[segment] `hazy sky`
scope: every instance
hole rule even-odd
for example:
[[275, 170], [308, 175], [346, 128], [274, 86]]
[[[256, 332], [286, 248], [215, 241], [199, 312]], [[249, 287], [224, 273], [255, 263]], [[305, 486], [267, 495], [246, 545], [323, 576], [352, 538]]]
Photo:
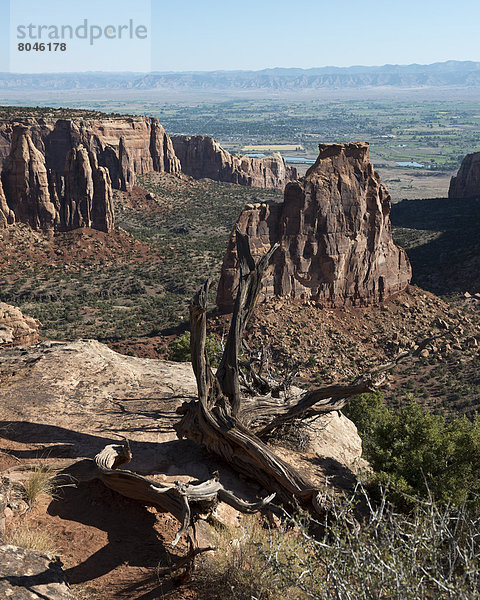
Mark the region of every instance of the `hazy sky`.
[[[237, 2], [212, 0], [183, 0], [177, 3], [170, 0], [152, 0], [150, 34], [152, 47], [151, 62], [146, 42], [139, 40], [136, 45], [99, 40], [93, 48], [71, 43], [69, 53], [60, 57], [16, 56], [10, 64], [8, 48], [13, 44], [9, 31], [9, 0], [0, 0], [0, 71], [8, 71], [10, 66], [22, 71], [55, 70], [122, 70], [148, 70], [173, 71], [182, 70], [259, 69], [273, 67], [299, 67], [367, 65], [426, 63], [448, 60], [480, 60], [480, 2], [476, 0], [406, 0], [402, 1], [378, 0], [345, 0], [338, 2], [331, 0], [242, 0]], [[85, 0], [75, 3], [64, 0], [11, 0], [17, 15], [21, 12], [25, 22], [52, 24], [61, 17], [63, 22], [69, 17], [74, 25], [86, 18], [101, 25], [117, 25], [133, 18], [140, 23], [148, 0]]]

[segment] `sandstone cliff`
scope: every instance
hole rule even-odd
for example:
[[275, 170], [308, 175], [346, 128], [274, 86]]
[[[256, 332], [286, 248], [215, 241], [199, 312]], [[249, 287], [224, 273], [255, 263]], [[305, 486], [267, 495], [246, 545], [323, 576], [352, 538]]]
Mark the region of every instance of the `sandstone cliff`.
[[15, 223], [15, 217], [14, 213], [10, 208], [7, 203], [3, 188], [2, 182], [0, 177], [0, 229], [4, 229], [9, 225]]
[[22, 125], [16, 125], [13, 130], [11, 148], [10, 153], [6, 159], [3, 168], [2, 176], [4, 191], [9, 205], [15, 214], [17, 220], [28, 223], [35, 229], [53, 227], [56, 219], [56, 210], [50, 199], [49, 185], [44, 155], [34, 146], [27, 127]]
[[[46, 168], [62, 175], [68, 153], [74, 148], [81, 144], [95, 155], [99, 166], [108, 168], [113, 188], [128, 190], [135, 184], [135, 175], [157, 170], [176, 174], [180, 172], [180, 163], [175, 154], [171, 140], [157, 119], [144, 117], [105, 118], [95, 120], [87, 120], [79, 118], [69, 119], [57, 119], [28, 118], [20, 119], [21, 123], [28, 127], [34, 145], [45, 155]], [[9, 153], [12, 140], [12, 121], [2, 121], [0, 125], [0, 167]]]
[[16, 221], [28, 223], [34, 229], [45, 229], [71, 230], [80, 227], [90, 227], [107, 232], [114, 228], [112, 189], [108, 168], [98, 166], [96, 156], [80, 144], [68, 152], [65, 163], [61, 170], [46, 169], [46, 156], [35, 147], [29, 129], [24, 125], [16, 125], [13, 130], [10, 152], [4, 162], [2, 174], [3, 189], [0, 185], [0, 225], [4, 227]]
[[95, 155], [88, 152], [82, 144], [71, 150], [67, 156], [65, 171], [65, 192], [62, 223], [65, 229], [70, 230], [82, 227], [88, 227], [107, 232], [111, 231], [114, 226], [114, 217], [111, 180], [107, 168], [98, 166]]
[[[319, 157], [303, 179], [286, 186], [283, 204], [248, 205], [237, 220], [240, 231], [248, 233], [255, 257], [261, 255], [276, 241], [281, 244], [274, 256], [264, 290], [265, 296], [284, 296], [304, 300], [311, 299], [325, 306], [364, 305], [380, 302], [389, 296], [404, 289], [410, 281], [411, 269], [405, 252], [393, 244], [389, 216], [391, 203], [389, 194], [370, 162], [367, 143], [321, 144]], [[238, 275], [233, 233], [224, 260], [217, 295], [217, 303], [220, 309], [227, 311], [232, 309]]]
[[204, 136], [172, 136], [175, 152], [180, 161], [183, 172], [197, 179], [204, 178], [262, 188], [283, 189], [288, 182], [297, 179], [297, 172], [295, 168], [288, 167], [280, 154], [276, 153], [271, 156], [259, 159], [232, 155], [221, 147], [217, 141], [212, 138]]
[[480, 197], [480, 152], [468, 154], [463, 160], [456, 176], [451, 179], [448, 197], [451, 198], [465, 198]]

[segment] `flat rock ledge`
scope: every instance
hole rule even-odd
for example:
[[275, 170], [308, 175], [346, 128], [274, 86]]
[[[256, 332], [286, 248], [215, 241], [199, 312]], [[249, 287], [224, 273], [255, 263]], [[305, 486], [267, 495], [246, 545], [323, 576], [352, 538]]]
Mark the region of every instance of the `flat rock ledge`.
[[71, 592], [66, 581], [61, 562], [57, 557], [37, 551], [31, 550], [10, 545], [0, 546], [0, 598], [7, 600], [75, 600], [75, 596]]

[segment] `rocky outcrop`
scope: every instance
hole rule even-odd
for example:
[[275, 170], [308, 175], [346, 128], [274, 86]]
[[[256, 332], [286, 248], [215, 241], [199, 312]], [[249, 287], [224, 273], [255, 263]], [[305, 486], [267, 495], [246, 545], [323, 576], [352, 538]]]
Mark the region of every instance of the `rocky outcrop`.
[[[115, 422], [115, 438], [125, 436], [131, 441], [135, 456], [130, 467], [135, 471], [165, 473], [164, 480], [174, 481], [185, 476], [207, 478], [219, 465], [215, 457], [197, 445], [185, 440], [179, 440], [172, 424], [178, 417], [176, 410], [184, 401], [197, 398], [197, 387], [191, 364], [139, 358], [121, 355], [93, 339], [73, 342], [46, 342], [27, 348], [0, 348], [0, 369], [7, 384], [0, 387], [0, 401], [2, 408], [16, 428], [9, 439], [17, 439], [23, 443], [66, 442], [72, 456], [90, 456], [103, 449], [112, 426], [112, 418]], [[355, 425], [337, 412], [309, 421], [311, 437], [308, 460], [311, 465], [312, 453], [320, 457], [330, 457], [348, 468], [360, 459], [361, 443]], [[228, 481], [229, 489], [240, 492], [239, 478], [224, 464], [221, 469], [222, 479]], [[289, 462], [300, 460], [300, 452], [289, 451]], [[319, 468], [318, 475], [323, 484], [328, 473]]]
[[65, 229], [70, 230], [82, 227], [88, 227], [107, 232], [113, 230], [114, 226], [113, 198], [110, 177], [107, 168], [98, 166], [96, 157], [83, 146], [79, 146], [70, 151], [67, 157], [65, 169], [65, 191], [62, 223]]
[[[144, 117], [105, 118], [96, 120], [79, 118], [65, 119], [24, 118], [18, 121], [28, 128], [35, 147], [44, 155], [46, 168], [62, 176], [68, 152], [81, 144], [96, 157], [99, 166], [108, 168], [113, 188], [127, 190], [133, 187], [136, 175], [156, 171], [164, 171], [169, 173], [178, 174], [181, 168], [170, 138], [157, 119]], [[0, 125], [0, 168], [10, 152], [13, 134], [12, 121], [2, 121]]]
[[287, 166], [282, 156], [277, 153], [261, 159], [232, 155], [221, 147], [217, 141], [212, 138], [204, 136], [172, 136], [175, 152], [179, 159], [184, 173], [197, 179], [204, 178], [262, 188], [283, 189], [288, 182], [297, 179], [297, 169]]
[[4, 229], [9, 225], [15, 223], [15, 217], [14, 213], [10, 208], [7, 203], [3, 188], [2, 182], [0, 177], [0, 229]]
[[35, 229], [50, 228], [54, 226], [56, 218], [56, 210], [50, 199], [49, 185], [44, 156], [34, 145], [27, 127], [23, 125], [16, 125], [13, 131], [11, 149], [3, 167], [2, 178], [5, 196], [18, 221], [28, 223]]
[[[405, 252], [393, 244], [389, 217], [391, 202], [388, 192], [370, 163], [367, 143], [321, 144], [319, 157], [302, 180], [288, 184], [285, 190], [283, 204], [248, 205], [241, 214], [237, 223], [241, 231], [249, 235], [254, 257], [262, 254], [276, 241], [281, 245], [274, 256], [264, 290], [264, 296], [289, 297], [302, 300], [310, 299], [329, 307], [352, 305], [364, 306], [383, 301], [389, 296], [404, 289], [411, 279], [411, 268]], [[232, 234], [223, 264], [217, 295], [217, 305], [224, 311], [231, 310], [239, 276], [237, 268], [234, 234]]]
[[65, 575], [62, 569], [62, 564], [58, 557], [41, 552], [10, 545], [2, 545], [0, 549], [0, 596], [14, 600], [75, 600], [67, 584]]
[[16, 220], [29, 223], [34, 229], [53, 229], [66, 230], [76, 227], [92, 227], [107, 231], [113, 229], [113, 212], [111, 204], [111, 188], [128, 191], [135, 185], [137, 175], [154, 171], [179, 174], [183, 168], [185, 173], [196, 178], [206, 178], [249, 186], [283, 189], [286, 183], [297, 178], [296, 170], [286, 166], [284, 159], [278, 153], [263, 159], [233, 156], [219, 146], [215, 139], [204, 137], [177, 137], [174, 144], [156, 118], [138, 117], [86, 119], [81, 118], [61, 119], [27, 117], [15, 122], [8, 120], [0, 121], [0, 167], [4, 190], [0, 189], [0, 229]]
[[38, 333], [41, 325], [38, 320], [22, 313], [19, 308], [2, 302], [0, 302], [0, 345], [6, 345], [11, 346], [20, 345], [25, 346], [34, 344], [38, 342]]
[[70, 230], [82, 227], [90, 227], [107, 232], [113, 230], [114, 224], [112, 189], [108, 168], [98, 166], [96, 156], [80, 144], [68, 152], [62, 171], [47, 170], [44, 154], [35, 147], [30, 132], [25, 125], [17, 125], [13, 132], [10, 154], [5, 161], [2, 174], [3, 189], [0, 185], [0, 226], [5, 226], [16, 221], [28, 223], [34, 229], [44, 229]]
[[469, 198], [480, 197], [480, 152], [476, 153], [468, 154], [463, 160], [456, 176], [452, 177], [450, 184], [448, 198]]

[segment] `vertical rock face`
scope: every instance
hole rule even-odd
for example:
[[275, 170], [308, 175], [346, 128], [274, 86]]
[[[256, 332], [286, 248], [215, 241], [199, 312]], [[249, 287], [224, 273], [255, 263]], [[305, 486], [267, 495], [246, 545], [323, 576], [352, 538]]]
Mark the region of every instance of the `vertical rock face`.
[[114, 226], [112, 188], [107, 168], [98, 166], [96, 156], [80, 144], [67, 153], [66, 161], [61, 170], [61, 174], [45, 167], [45, 155], [35, 147], [27, 127], [19, 124], [13, 130], [11, 150], [4, 164], [2, 175], [3, 187], [0, 183], [0, 227], [4, 227], [16, 220], [30, 224], [33, 229], [54, 229], [69, 230], [81, 227], [91, 227], [107, 232], [112, 230]]
[[45, 164], [45, 157], [34, 145], [28, 132], [28, 128], [23, 125], [17, 125], [13, 131], [11, 149], [10, 153], [5, 162], [3, 169], [2, 178], [5, 195], [18, 221], [26, 222], [36, 229], [53, 227], [55, 223], [56, 210], [50, 198], [47, 170]]
[[157, 119], [151, 119], [150, 153], [153, 161], [153, 170], [159, 172], [164, 172], [178, 174], [182, 171], [180, 161], [176, 155], [172, 140], [165, 130], [160, 124]]
[[451, 198], [465, 198], [480, 197], [480, 152], [468, 154], [463, 160], [456, 176], [451, 178], [448, 197]]
[[[26, 118], [21, 121], [28, 128], [35, 147], [44, 154], [46, 167], [58, 174], [62, 175], [67, 155], [72, 149], [81, 144], [96, 156], [99, 166], [108, 168], [113, 188], [128, 190], [135, 184], [135, 176], [153, 171], [162, 171], [174, 174], [180, 173], [181, 167], [170, 138], [156, 118], [139, 117], [111, 118], [106, 117], [97, 119], [44, 119]], [[12, 122], [3, 120], [0, 124], [0, 168], [8, 155], [12, 141]]]
[[4, 229], [9, 225], [15, 223], [15, 216], [13, 212], [8, 205], [5, 196], [1, 180], [0, 178], [0, 229]]
[[112, 187], [108, 169], [104, 167], [97, 167], [95, 162], [93, 172], [94, 194], [92, 212], [92, 228], [102, 231], [107, 232], [113, 231], [115, 224]]
[[175, 152], [179, 159], [184, 173], [197, 179], [204, 178], [262, 188], [283, 189], [288, 182], [297, 179], [297, 170], [287, 166], [281, 155], [277, 153], [269, 157], [258, 159], [245, 156], [240, 157], [232, 155], [222, 148], [217, 141], [212, 138], [204, 136], [174, 136], [172, 139]]
[[91, 227], [107, 232], [112, 230], [114, 226], [112, 189], [108, 170], [104, 167], [98, 167], [96, 157], [86, 149], [83, 145], [79, 145], [67, 154], [65, 170], [65, 194], [62, 219], [61, 220], [63, 227], [68, 230], [84, 227]]
[[[368, 143], [320, 144], [318, 160], [309, 170], [304, 179], [287, 185], [283, 204], [257, 205], [247, 207], [238, 218], [239, 229], [250, 236], [250, 243], [255, 256], [262, 255], [275, 241], [281, 245], [275, 254], [264, 291], [265, 296], [286, 296], [302, 300], [311, 299], [330, 307], [349, 305], [364, 306], [383, 301], [389, 296], [404, 289], [410, 281], [411, 269], [405, 252], [393, 244], [389, 217], [391, 202], [389, 194], [369, 160]], [[217, 296], [217, 304], [221, 310], [231, 310], [238, 277], [234, 239], [232, 234], [224, 261]]]

